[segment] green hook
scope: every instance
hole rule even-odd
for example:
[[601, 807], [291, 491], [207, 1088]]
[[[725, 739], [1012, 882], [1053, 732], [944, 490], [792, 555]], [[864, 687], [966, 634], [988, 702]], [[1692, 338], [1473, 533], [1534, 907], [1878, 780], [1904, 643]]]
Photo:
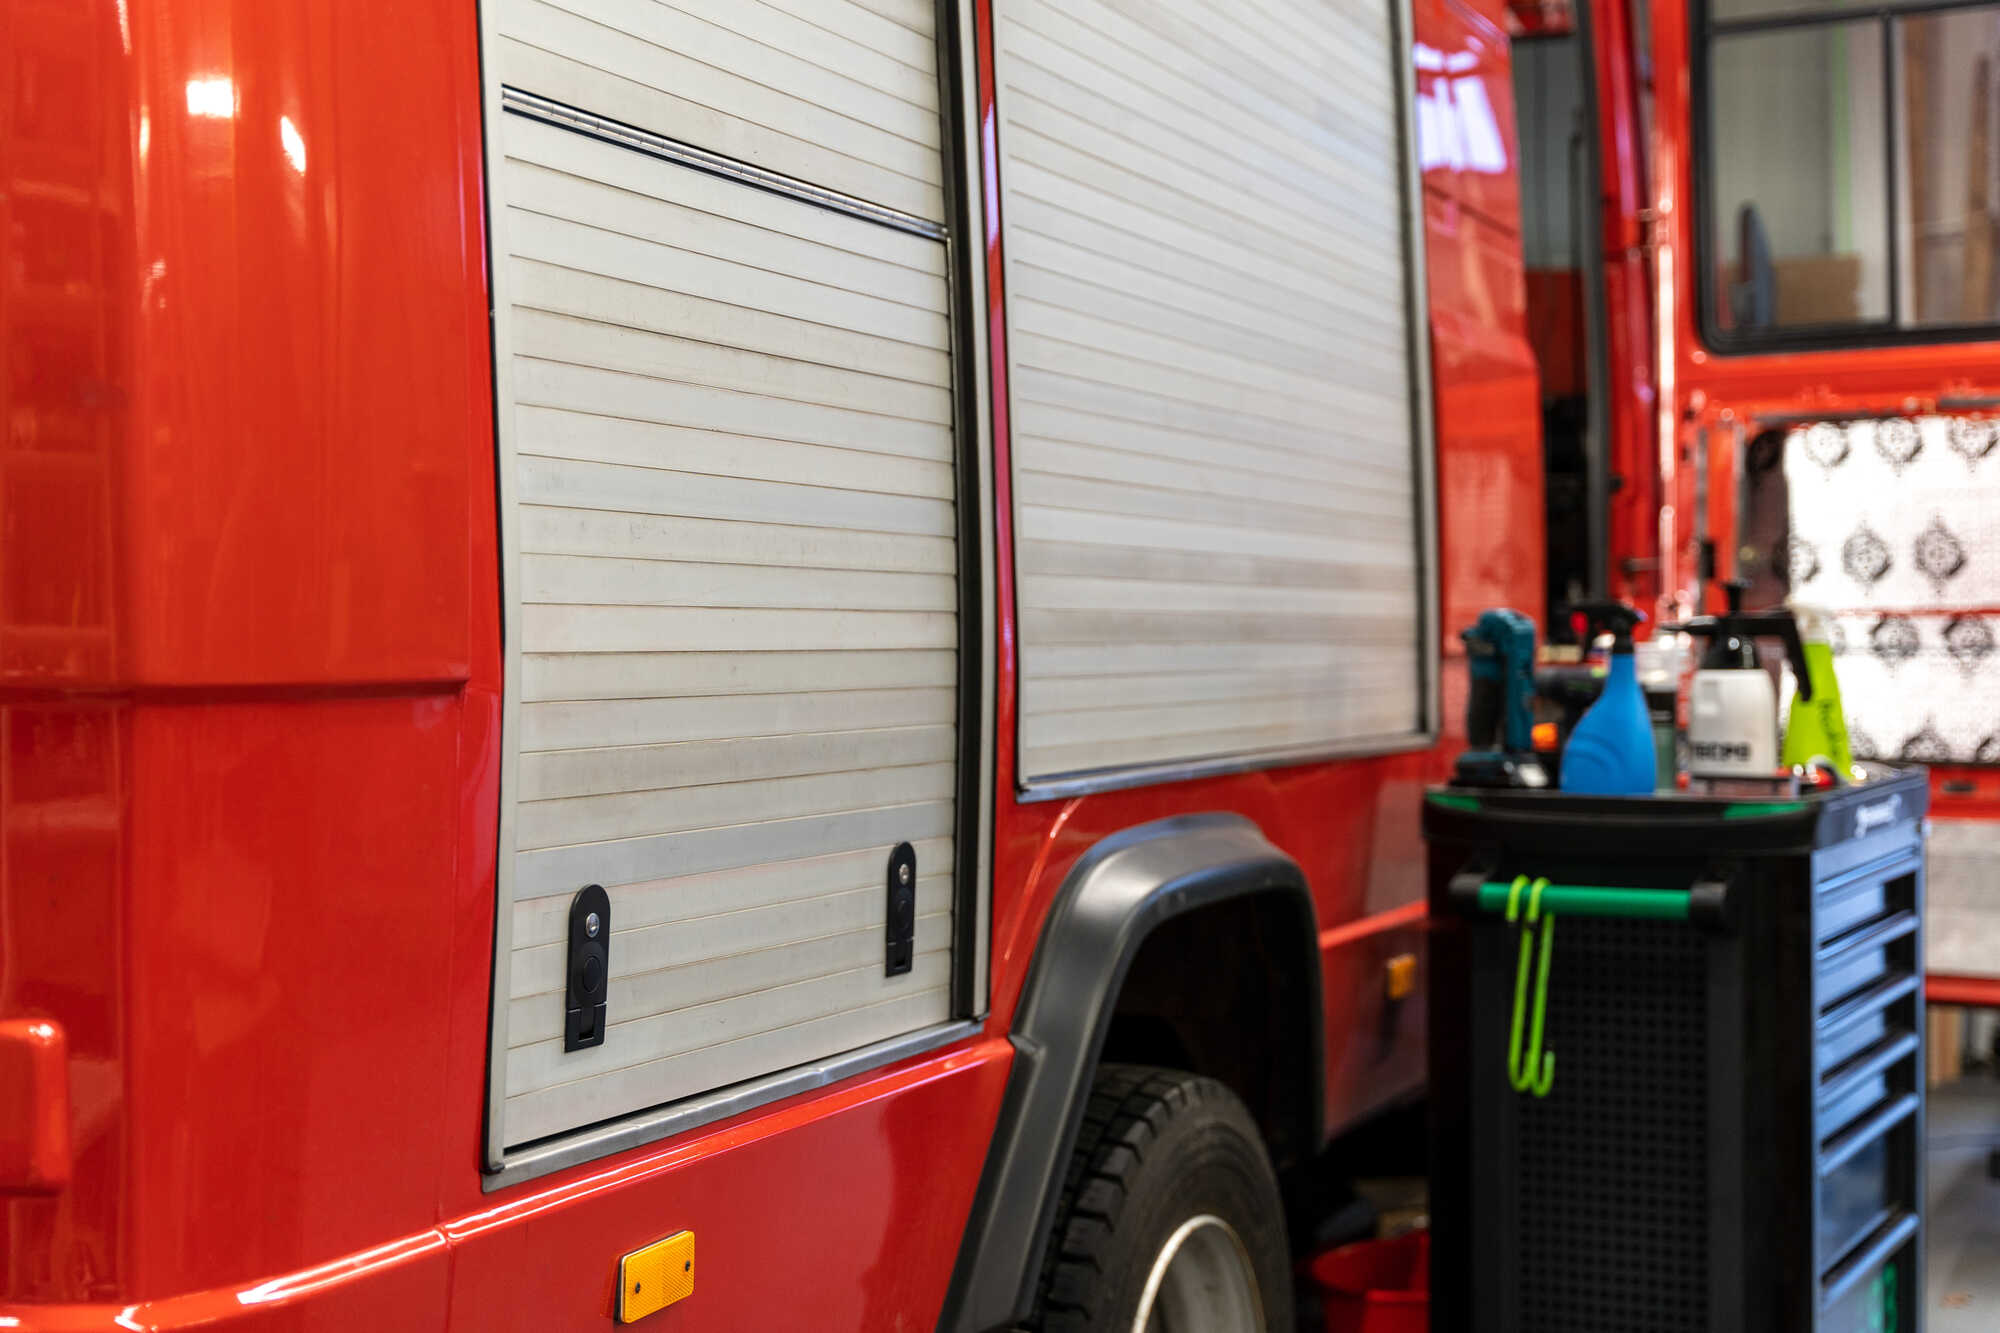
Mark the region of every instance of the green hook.
[[[1542, 892], [1549, 882], [1544, 878], [1537, 878], [1530, 887], [1526, 921], [1521, 937], [1509, 1051], [1509, 1078], [1513, 1090], [1544, 1098], [1554, 1085], [1554, 1055], [1542, 1049], [1545, 1022], [1547, 987], [1551, 964], [1554, 914], [1541, 919], [1540, 904]], [[1541, 949], [1536, 975], [1529, 1045], [1524, 1062], [1521, 1041], [1536, 926], [1540, 920]], [[1510, 889], [1507, 920], [1516, 921], [1520, 891], [1528, 877], [1519, 875]]]

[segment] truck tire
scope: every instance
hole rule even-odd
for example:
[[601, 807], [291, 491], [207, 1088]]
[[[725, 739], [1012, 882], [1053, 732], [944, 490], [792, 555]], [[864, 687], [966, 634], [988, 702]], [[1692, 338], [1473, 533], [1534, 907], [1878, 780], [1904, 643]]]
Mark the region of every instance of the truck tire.
[[1042, 1281], [1038, 1329], [1050, 1333], [1291, 1333], [1294, 1323], [1291, 1265], [1280, 1193], [1259, 1132], [1239, 1098], [1212, 1079], [1177, 1070], [1106, 1064], [1097, 1076], [1066, 1178]]

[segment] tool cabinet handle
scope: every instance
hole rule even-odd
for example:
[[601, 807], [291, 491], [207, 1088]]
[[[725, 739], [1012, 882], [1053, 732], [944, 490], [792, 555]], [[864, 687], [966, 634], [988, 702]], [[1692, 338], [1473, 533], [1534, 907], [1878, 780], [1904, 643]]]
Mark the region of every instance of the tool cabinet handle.
[[[1555, 915], [1681, 921], [1713, 926], [1723, 924], [1727, 897], [1726, 885], [1718, 882], [1702, 882], [1682, 891], [1592, 885], [1548, 884], [1540, 894], [1541, 911]], [[1513, 883], [1462, 876], [1453, 882], [1453, 896], [1467, 909], [1497, 915], [1505, 914]]]

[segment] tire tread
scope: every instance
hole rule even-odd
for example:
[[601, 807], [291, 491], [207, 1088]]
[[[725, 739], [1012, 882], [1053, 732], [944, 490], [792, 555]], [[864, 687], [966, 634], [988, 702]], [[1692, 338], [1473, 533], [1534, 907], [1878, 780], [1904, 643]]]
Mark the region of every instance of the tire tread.
[[1090, 1333], [1085, 1298], [1103, 1272], [1101, 1257], [1114, 1240], [1131, 1180], [1170, 1121], [1218, 1097], [1234, 1097], [1220, 1082], [1189, 1072], [1141, 1066], [1106, 1064], [1100, 1069], [1084, 1111], [1075, 1151], [1071, 1155], [1058, 1205], [1059, 1230], [1044, 1261], [1039, 1308], [1041, 1333]]

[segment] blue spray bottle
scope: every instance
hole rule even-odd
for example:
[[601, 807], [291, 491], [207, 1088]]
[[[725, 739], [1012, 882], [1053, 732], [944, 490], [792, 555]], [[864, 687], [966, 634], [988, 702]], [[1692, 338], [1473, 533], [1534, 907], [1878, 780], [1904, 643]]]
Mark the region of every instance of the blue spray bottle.
[[1641, 612], [1614, 600], [1598, 600], [1576, 604], [1573, 609], [1585, 615], [1591, 633], [1609, 632], [1614, 638], [1607, 674], [1597, 701], [1584, 713], [1569, 736], [1560, 764], [1560, 787], [1565, 792], [1598, 795], [1652, 795], [1656, 786], [1656, 754], [1648, 707], [1636, 673], [1632, 630], [1646, 618]]

